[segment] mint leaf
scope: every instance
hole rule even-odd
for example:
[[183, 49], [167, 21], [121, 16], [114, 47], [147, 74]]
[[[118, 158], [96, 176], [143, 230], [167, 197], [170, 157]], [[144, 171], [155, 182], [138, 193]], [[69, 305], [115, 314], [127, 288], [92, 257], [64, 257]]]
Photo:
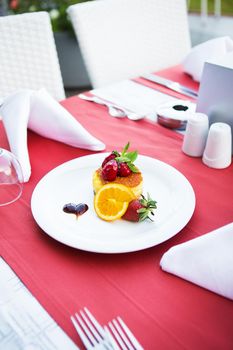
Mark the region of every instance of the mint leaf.
[[119, 162], [126, 162], [126, 163], [130, 162], [130, 159], [126, 156], [118, 156], [120, 157], [116, 157], [115, 160]]
[[127, 156], [131, 162], [134, 162], [136, 159], [138, 155], [138, 152], [136, 151], [131, 152], [127, 153]]
[[122, 154], [123, 156], [127, 151], [129, 148], [130, 144], [129, 141], [123, 149]]
[[128, 166], [133, 173], [139, 173], [139, 171], [134, 164], [129, 162], [130, 163], [127, 163]]

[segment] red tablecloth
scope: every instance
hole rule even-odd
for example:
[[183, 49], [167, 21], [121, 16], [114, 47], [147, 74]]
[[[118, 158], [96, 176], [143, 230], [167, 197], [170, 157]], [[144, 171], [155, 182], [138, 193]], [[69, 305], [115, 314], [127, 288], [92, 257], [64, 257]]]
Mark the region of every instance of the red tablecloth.
[[[65, 246], [49, 237], [38, 227], [31, 214], [30, 199], [36, 184], [48, 171], [66, 161], [92, 152], [71, 147], [39, 136], [29, 131], [28, 136], [28, 146], [32, 169], [31, 179], [25, 186], [21, 199], [13, 204], [0, 209], [0, 253], [44, 307], [81, 348], [81, 343], [70, 321], [69, 316], [86, 305], [103, 324], [119, 314], [126, 322], [146, 349], [233, 349], [233, 305], [231, 301], [186, 281], [162, 271], [158, 265], [163, 254], [172, 246], [191, 239], [233, 221], [233, 165], [223, 170], [217, 170], [206, 167], [199, 158], [190, 158], [181, 152], [182, 136], [170, 130], [143, 120], [136, 122], [125, 119], [110, 118], [105, 108], [82, 100], [76, 97], [71, 97], [62, 103], [86, 128], [107, 145], [107, 151], [122, 147], [127, 141], [131, 142], [132, 149], [137, 149], [142, 154], [159, 159], [175, 167], [185, 175], [193, 186], [196, 196], [196, 206], [194, 214], [190, 221], [182, 231], [170, 240], [152, 248], [134, 253], [107, 255], [85, 252]], [[162, 73], [164, 76], [172, 78], [192, 87], [198, 87], [180, 69], [176, 68]], [[0, 125], [0, 146], [9, 149], [2, 125]]]

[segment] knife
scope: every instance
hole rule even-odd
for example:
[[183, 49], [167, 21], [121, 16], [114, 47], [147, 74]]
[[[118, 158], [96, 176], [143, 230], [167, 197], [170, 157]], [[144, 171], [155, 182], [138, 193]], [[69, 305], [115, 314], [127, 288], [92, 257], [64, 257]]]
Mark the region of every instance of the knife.
[[184, 95], [186, 95], [195, 99], [198, 97], [198, 93], [195, 91], [187, 87], [182, 85], [177, 82], [172, 81], [153, 74], [143, 74], [145, 75], [141, 75], [141, 77], [147, 80], [154, 82], [158, 84], [166, 87], [170, 89], [180, 93]]

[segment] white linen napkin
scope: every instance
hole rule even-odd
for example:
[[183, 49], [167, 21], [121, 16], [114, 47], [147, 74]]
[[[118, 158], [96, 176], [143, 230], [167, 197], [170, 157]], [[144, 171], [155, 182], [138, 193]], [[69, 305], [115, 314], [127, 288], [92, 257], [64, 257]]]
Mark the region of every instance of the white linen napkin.
[[229, 36], [225, 36], [209, 40], [196, 46], [192, 48], [189, 54], [188, 54], [183, 62], [183, 71], [191, 75], [194, 80], [200, 82], [205, 62], [217, 63], [220, 58], [222, 58], [229, 53], [233, 51], [233, 41]]
[[163, 256], [160, 262], [160, 265], [163, 270], [178, 276], [207, 289], [233, 300], [233, 221], [232, 223], [184, 243], [175, 246], [169, 249]]
[[44, 89], [38, 91], [28, 90], [23, 90], [15, 93], [5, 99], [0, 109], [0, 112], [6, 132], [11, 151], [16, 156], [22, 167], [24, 182], [29, 180], [31, 173], [31, 169], [27, 146], [27, 128], [45, 137], [62, 142], [75, 147], [96, 151], [105, 150], [105, 145], [93, 136], [63, 107]]

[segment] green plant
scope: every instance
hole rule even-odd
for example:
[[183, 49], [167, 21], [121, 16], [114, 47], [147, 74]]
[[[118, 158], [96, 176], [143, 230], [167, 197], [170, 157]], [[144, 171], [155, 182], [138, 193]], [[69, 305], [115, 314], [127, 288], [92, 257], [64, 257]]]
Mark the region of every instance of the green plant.
[[72, 26], [66, 12], [67, 7], [71, 5], [87, 1], [89, 0], [49, 0], [45, 1], [33, 0], [8, 0], [8, 12], [12, 14], [18, 14], [27, 12], [46, 11], [50, 14], [51, 21], [53, 29], [53, 31], [61, 31], [72, 30]]
[[[233, 16], [233, 0], [222, 0], [221, 3], [221, 11], [222, 15], [229, 16]], [[194, 13], [200, 13], [201, 9], [201, 1], [199, 0], [189, 0], [189, 12]], [[208, 12], [209, 14], [213, 14], [214, 13], [214, 9], [215, 1], [213, 0], [208, 0]]]

